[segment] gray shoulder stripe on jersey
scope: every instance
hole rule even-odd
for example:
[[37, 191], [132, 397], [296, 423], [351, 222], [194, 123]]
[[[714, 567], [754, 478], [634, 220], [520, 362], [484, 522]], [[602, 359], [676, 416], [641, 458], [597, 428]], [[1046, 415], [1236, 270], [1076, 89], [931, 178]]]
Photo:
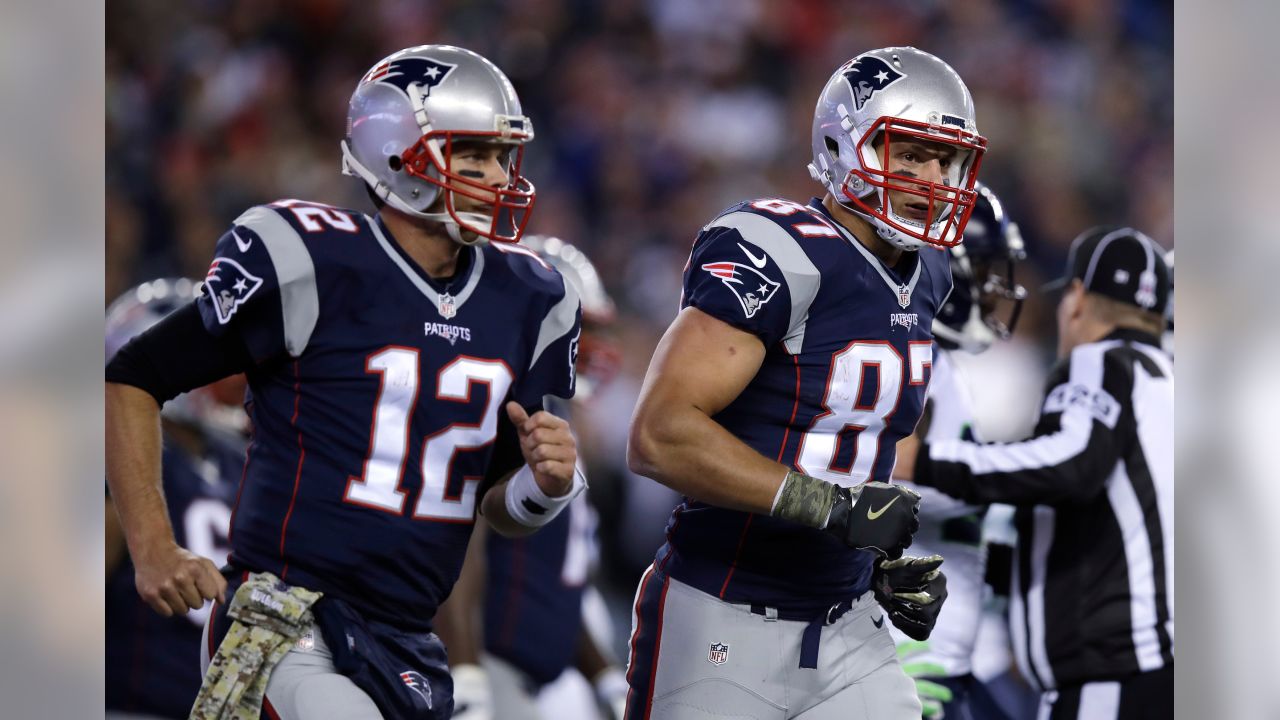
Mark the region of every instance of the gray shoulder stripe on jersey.
[[783, 341], [789, 353], [798, 353], [802, 345], [809, 309], [820, 287], [821, 274], [794, 237], [774, 222], [758, 214], [742, 211], [737, 211], [715, 219], [707, 228], [721, 227], [737, 230], [745, 240], [761, 248], [782, 270], [791, 297], [791, 311], [789, 327]]
[[280, 294], [286, 350], [294, 357], [300, 356], [305, 349], [317, 323], [319, 312], [319, 305], [314, 263], [302, 239], [290, 224], [271, 209], [260, 206], [248, 210], [235, 220], [235, 224], [251, 228], [263, 241], [275, 270]]
[[535, 347], [529, 365], [529, 369], [534, 366], [546, 348], [573, 328], [579, 307], [579, 297], [572, 284], [562, 279], [562, 283], [565, 292], [563, 297], [551, 308], [541, 324]]

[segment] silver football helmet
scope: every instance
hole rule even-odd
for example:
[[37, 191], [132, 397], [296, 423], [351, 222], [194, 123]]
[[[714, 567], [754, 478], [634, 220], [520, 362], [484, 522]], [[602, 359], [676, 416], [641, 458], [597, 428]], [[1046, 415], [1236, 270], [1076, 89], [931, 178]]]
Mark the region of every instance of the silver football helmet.
[[[841, 205], [869, 221], [882, 238], [900, 248], [914, 251], [927, 244], [948, 247], [958, 244], [977, 196], [974, 185], [987, 141], [978, 133], [972, 96], [963, 81], [951, 67], [933, 55], [910, 47], [891, 47], [866, 52], [846, 62], [828, 80], [817, 102], [811, 136], [813, 159], [808, 168], [812, 177], [823, 185]], [[916, 140], [952, 145], [957, 151], [940, 184], [885, 170], [891, 143]], [[928, 203], [925, 220], [915, 220], [896, 213], [889, 200], [888, 190], [916, 196]]]
[[532, 235], [524, 238], [521, 242], [559, 272], [577, 291], [581, 302], [583, 318], [583, 330], [579, 343], [575, 400], [584, 400], [615, 376], [620, 365], [621, 355], [619, 345], [608, 336], [606, 329], [616, 319], [616, 306], [606, 290], [595, 267], [588, 257], [576, 247], [554, 236]]
[[[377, 197], [399, 211], [421, 218], [443, 222], [450, 236], [459, 243], [476, 244], [491, 240], [518, 242], [535, 200], [535, 186], [520, 174], [524, 144], [534, 138], [532, 123], [522, 112], [521, 104], [510, 81], [491, 61], [467, 49], [446, 45], [424, 45], [398, 51], [376, 64], [360, 81], [350, 100], [346, 138], [342, 141], [343, 173], [361, 178]], [[507, 156], [508, 185], [496, 190], [451, 168], [455, 143], [476, 140], [509, 145], [513, 151]], [[460, 211], [455, 208], [454, 193], [491, 204], [489, 213]]]
[[[129, 340], [145, 331], [172, 312], [196, 299], [201, 293], [201, 283], [185, 278], [162, 278], [143, 283], [127, 291], [111, 303], [107, 311], [105, 327], [105, 354], [108, 362]], [[203, 430], [243, 435], [249, 429], [249, 419], [242, 406], [244, 391], [242, 376], [236, 376], [234, 381], [221, 381], [182, 394], [165, 403], [161, 412], [166, 419]]]

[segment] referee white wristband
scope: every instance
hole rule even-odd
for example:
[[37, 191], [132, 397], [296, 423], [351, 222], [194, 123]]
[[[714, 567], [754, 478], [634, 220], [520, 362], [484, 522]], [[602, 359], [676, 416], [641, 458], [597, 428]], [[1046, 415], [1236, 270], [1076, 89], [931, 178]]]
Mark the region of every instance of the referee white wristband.
[[526, 464], [515, 473], [507, 484], [505, 496], [506, 509], [511, 518], [525, 527], [538, 528], [550, 522], [586, 487], [585, 479], [579, 467], [575, 467], [572, 486], [566, 494], [556, 497], [551, 497], [544, 493], [535, 480], [532, 469]]

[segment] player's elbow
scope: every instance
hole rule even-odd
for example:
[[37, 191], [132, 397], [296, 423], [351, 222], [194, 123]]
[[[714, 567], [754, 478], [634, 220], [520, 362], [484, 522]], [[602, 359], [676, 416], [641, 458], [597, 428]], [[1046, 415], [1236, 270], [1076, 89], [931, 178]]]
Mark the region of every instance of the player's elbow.
[[676, 441], [671, 432], [669, 424], [660, 419], [660, 414], [641, 406], [637, 410], [632, 422], [627, 445], [627, 460], [630, 470], [637, 474], [659, 480], [665, 476], [665, 460], [670, 457], [672, 448]]

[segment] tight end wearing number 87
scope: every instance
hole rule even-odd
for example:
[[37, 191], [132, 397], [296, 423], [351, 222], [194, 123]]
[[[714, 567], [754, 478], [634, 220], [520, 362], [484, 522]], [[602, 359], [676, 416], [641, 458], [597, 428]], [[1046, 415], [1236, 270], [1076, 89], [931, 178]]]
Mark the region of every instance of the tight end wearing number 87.
[[[900, 557], [918, 527], [919, 495], [889, 482], [897, 441], [911, 434], [921, 414], [934, 360], [931, 325], [952, 285], [946, 253], [920, 248], [956, 245], [972, 207], [977, 170], [986, 142], [976, 131], [972, 98], [956, 73], [938, 58], [913, 48], [886, 48], [857, 55], [834, 72], [818, 100], [813, 126], [811, 174], [826, 193], [804, 204], [772, 197], [743, 202], [724, 210], [698, 233], [683, 279], [683, 308], [654, 353], [634, 417], [628, 451], [631, 468], [685, 495], [636, 597], [627, 718], [682, 718], [690, 707], [713, 706], [741, 716], [796, 715], [817, 718], [920, 718], [914, 685], [901, 669], [886, 633], [871, 585], [874, 562]], [[694, 661], [714, 642], [735, 649], [723, 665]], [[763, 279], [748, 284], [743, 266]]]

